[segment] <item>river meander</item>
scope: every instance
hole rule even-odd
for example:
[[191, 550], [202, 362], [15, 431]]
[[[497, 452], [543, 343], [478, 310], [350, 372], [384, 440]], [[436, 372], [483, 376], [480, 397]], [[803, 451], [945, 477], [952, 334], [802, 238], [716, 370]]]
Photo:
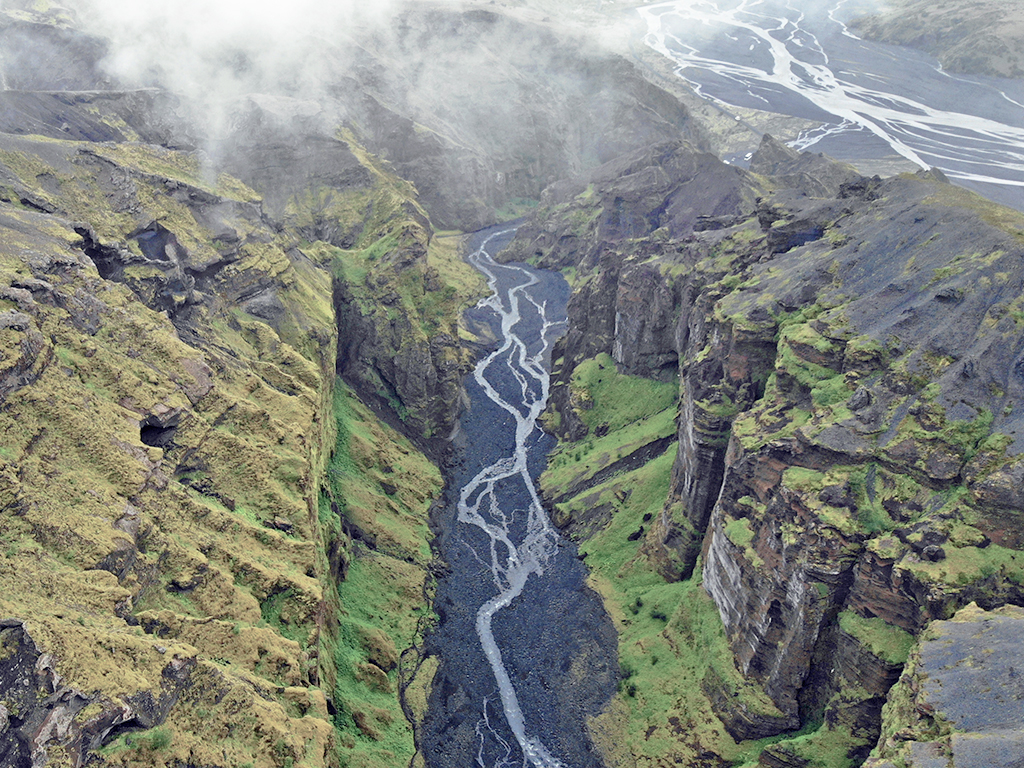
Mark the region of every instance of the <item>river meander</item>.
[[441, 660], [420, 742], [430, 768], [529, 766], [537, 768], [596, 768], [601, 765], [586, 736], [585, 723], [614, 693], [617, 676], [614, 630], [597, 595], [586, 587], [586, 571], [576, 556], [576, 547], [557, 533], [540, 502], [536, 483], [554, 441], [536, 423], [547, 402], [551, 346], [565, 328], [569, 288], [560, 275], [517, 264], [499, 265], [490, 258], [510, 241], [514, 230], [492, 229], [474, 236], [470, 261], [488, 277], [493, 294], [467, 313], [466, 322], [493, 340], [465, 384], [467, 403], [447, 469], [446, 505], [438, 520], [437, 549], [450, 568], [439, 581], [435, 605], [441, 624], [430, 640], [430, 649]]

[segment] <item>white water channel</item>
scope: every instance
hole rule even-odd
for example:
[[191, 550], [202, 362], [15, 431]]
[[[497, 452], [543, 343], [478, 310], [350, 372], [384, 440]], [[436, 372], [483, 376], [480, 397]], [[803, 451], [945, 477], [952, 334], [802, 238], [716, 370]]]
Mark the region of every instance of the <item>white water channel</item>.
[[[557, 545], [558, 535], [541, 504], [535, 485], [528, 470], [528, 439], [538, 427], [537, 420], [546, 407], [549, 390], [549, 374], [545, 365], [550, 349], [565, 318], [550, 319], [545, 303], [538, 303], [526, 289], [539, 282], [528, 270], [510, 265], [496, 265], [487, 250], [488, 243], [512, 230], [492, 234], [468, 260], [487, 277], [492, 294], [478, 305], [493, 310], [500, 320], [500, 345], [477, 363], [473, 376], [488, 397], [515, 420], [515, 438], [513, 452], [482, 469], [460, 490], [457, 520], [484, 532], [489, 550], [474, 555], [489, 571], [499, 592], [477, 610], [475, 626], [481, 646], [495, 676], [504, 716], [524, 755], [524, 763], [539, 768], [564, 768], [537, 736], [530, 733], [513, 684], [492, 631], [494, 617], [522, 594], [531, 576], [541, 576]], [[521, 321], [520, 306], [522, 301], [530, 302], [542, 319], [541, 347], [531, 354], [525, 342], [517, 335], [516, 327]], [[528, 491], [528, 509], [507, 510], [503, 506], [499, 482], [519, 478]], [[487, 377], [503, 365], [518, 385], [514, 397], [503, 396]], [[498, 269], [523, 277], [504, 297], [498, 292]], [[476, 761], [484, 767], [482, 749]], [[480, 727], [490, 730], [485, 718]]]
[[849, 0], [814, 2], [766, 0], [673, 0], [637, 9], [647, 25], [646, 44], [675, 62], [676, 72], [703, 95], [727, 106], [755, 108], [820, 121], [821, 126], [802, 135], [793, 145], [799, 149], [812, 148], [855, 163], [859, 157], [878, 157], [886, 149], [923, 168], [938, 167], [954, 181], [1014, 207], [1024, 208], [1024, 82], [954, 76], [944, 72], [937, 63], [919, 52], [862, 41], [841, 20], [851, 12]]

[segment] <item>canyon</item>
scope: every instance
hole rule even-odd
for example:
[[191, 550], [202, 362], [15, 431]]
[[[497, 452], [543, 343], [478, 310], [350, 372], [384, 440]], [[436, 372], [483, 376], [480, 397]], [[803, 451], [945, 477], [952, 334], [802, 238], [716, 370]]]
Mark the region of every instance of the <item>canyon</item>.
[[[400, 4], [292, 39], [281, 22], [274, 57], [246, 39], [189, 50], [191, 66], [228, 73], [195, 89], [174, 68], [161, 37], [137, 39], [154, 54], [148, 70], [123, 69], [125, 41], [99, 10], [11, 0], [0, 16], [0, 766], [238, 767], [554, 766], [812, 768], [1015, 765], [1023, 742], [1016, 638], [1024, 620], [1024, 422], [1017, 406], [1024, 388], [1024, 214], [955, 184], [938, 168], [887, 175], [792, 147], [807, 121], [745, 111], [742, 128], [650, 64], [652, 54], [591, 33], [595, 19], [649, 21], [654, 10], [589, 3]], [[876, 15], [852, 27], [894, 41], [904, 23]]]

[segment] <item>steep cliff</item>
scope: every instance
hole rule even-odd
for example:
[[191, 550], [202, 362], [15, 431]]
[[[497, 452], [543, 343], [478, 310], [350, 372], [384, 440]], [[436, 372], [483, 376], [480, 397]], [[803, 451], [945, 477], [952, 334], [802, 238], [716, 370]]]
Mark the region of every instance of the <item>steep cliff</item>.
[[[45, 765], [387, 765], [410, 760], [415, 750], [410, 720], [421, 714], [431, 666], [408, 652], [429, 625], [429, 505], [441, 486], [438, 472], [419, 451], [360, 403], [337, 373], [381, 400], [398, 425], [414, 436], [450, 427], [461, 358], [455, 351], [457, 309], [480, 288], [451, 241], [437, 240], [413, 190], [346, 134], [266, 148], [295, 129], [270, 102], [253, 101], [262, 131], [249, 130], [252, 164], [230, 163], [267, 192], [267, 197], [230, 175], [209, 154], [187, 148], [197, 127], [176, 115], [179, 99], [164, 91], [62, 91], [112, 84], [82, 80], [102, 55], [102, 43], [48, 18], [6, 17], [5, 35], [39, 54], [29, 74], [24, 57], [4, 56], [4, 76], [23, 90], [2, 92], [4, 132], [0, 137], [0, 288], [3, 515], [0, 765]], [[375, 305], [400, 314], [406, 323], [380, 339]], [[397, 356], [402, 364], [367, 383], [368, 371]], [[302, 155], [289, 170], [269, 170], [289, 150]], [[83, 60], [70, 69], [61, 58], [71, 50]], [[439, 369], [445, 392], [432, 391]]]
[[316, 498], [333, 433], [329, 412], [335, 341], [328, 275], [263, 220], [255, 193], [231, 178], [205, 184], [195, 157], [141, 144], [90, 144], [9, 137], [2, 139], [4, 296], [4, 570], [5, 679], [18, 681], [4, 693], [5, 764], [83, 763], [101, 745], [110, 764], [131, 764], [149, 752], [225, 765], [251, 755], [325, 763], [332, 740], [326, 697], [334, 671], [318, 658], [334, 628], [325, 623], [333, 570], [325, 555], [330, 534], [318, 514]]
[[[730, 204], [706, 208], [715, 218], [672, 218], [674, 192], [688, 177], [655, 151], [634, 155], [624, 175], [595, 173], [593, 184], [554, 190], [532, 225], [524, 227], [511, 255], [564, 269], [575, 282], [571, 329], [562, 346], [551, 424], [564, 440], [545, 481], [558, 521], [578, 537], [606, 597], [621, 615], [620, 653], [629, 679], [622, 702], [648, 729], [634, 731], [628, 750], [639, 755], [667, 749], [684, 761], [760, 759], [763, 765], [844, 765], [862, 761], [878, 739], [880, 709], [918, 632], [973, 600], [987, 608], [1020, 601], [1019, 505], [1013, 495], [1019, 441], [1016, 362], [1023, 340], [1014, 314], [1024, 222], [1018, 215], [951, 187], [937, 174], [868, 180], [821, 158], [801, 157], [766, 139], [749, 175], [726, 167], [702, 175], [701, 194]], [[634, 414], [601, 391], [615, 381], [622, 392], [636, 390], [635, 375], [673, 381], [673, 362], [678, 362], [677, 442], [664, 454], [665, 429], [647, 414]], [[631, 179], [662, 174], [663, 206], [631, 194]], [[803, 735], [766, 747], [751, 741], [800, 728]], [[712, 623], [702, 605], [709, 597], [717, 610]], [[684, 696], [698, 686], [705, 692], [701, 703]], [[677, 685], [654, 679], [677, 674], [686, 681]], [[616, 714], [595, 727], [615, 731]], [[624, 237], [619, 222], [636, 222]]]

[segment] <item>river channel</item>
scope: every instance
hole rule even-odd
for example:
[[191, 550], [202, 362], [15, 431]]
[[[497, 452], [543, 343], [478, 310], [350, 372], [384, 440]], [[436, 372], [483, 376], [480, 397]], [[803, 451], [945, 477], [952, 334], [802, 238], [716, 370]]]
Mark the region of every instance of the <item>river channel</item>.
[[[885, 45], [862, 39], [848, 27], [849, 20], [879, 9], [869, 0], [671, 0], [637, 9], [646, 24], [645, 44], [674, 61], [676, 72], [702, 94], [723, 106], [753, 108], [816, 121], [819, 126], [804, 133], [793, 145], [856, 164], [895, 155], [921, 168], [938, 167], [952, 180], [998, 202], [1024, 210], [1024, 80], [947, 74], [930, 55], [905, 47]], [[746, 158], [729, 158], [741, 165]]]
[[618, 674], [615, 632], [598, 596], [586, 586], [586, 573], [573, 544], [559, 535], [541, 504], [536, 484], [554, 440], [540, 429], [537, 420], [547, 405], [552, 344], [565, 329], [569, 288], [560, 275], [519, 264], [498, 265], [492, 257], [512, 239], [515, 230], [497, 228], [473, 236], [469, 261], [487, 276], [493, 294], [466, 314], [466, 324], [491, 341], [465, 384], [467, 401], [447, 469], [446, 505], [435, 522], [439, 530], [435, 546], [450, 569], [439, 581], [434, 607], [441, 622], [429, 640], [429, 649], [441, 660], [419, 742], [429, 768], [532, 766], [536, 768], [598, 768], [601, 764], [586, 735], [585, 719], [597, 713], [614, 692]]

